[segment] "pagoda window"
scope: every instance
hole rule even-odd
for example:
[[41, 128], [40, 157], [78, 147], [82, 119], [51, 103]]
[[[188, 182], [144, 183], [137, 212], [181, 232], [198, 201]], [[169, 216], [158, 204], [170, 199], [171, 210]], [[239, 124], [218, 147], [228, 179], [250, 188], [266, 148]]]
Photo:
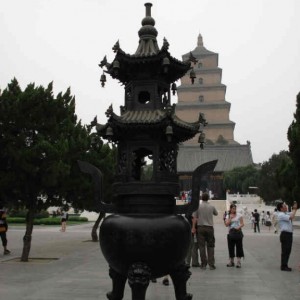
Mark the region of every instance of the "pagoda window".
[[198, 81], [201, 86], [203, 83], [203, 78], [199, 78], [199, 79]]
[[205, 96], [201, 95], [199, 97], [199, 102], [204, 102], [204, 97]]
[[138, 102], [142, 104], [148, 104], [150, 101], [150, 93], [146, 91], [141, 91], [138, 96]]
[[198, 68], [200, 69], [204, 66], [203, 65], [200, 61], [198, 64]]

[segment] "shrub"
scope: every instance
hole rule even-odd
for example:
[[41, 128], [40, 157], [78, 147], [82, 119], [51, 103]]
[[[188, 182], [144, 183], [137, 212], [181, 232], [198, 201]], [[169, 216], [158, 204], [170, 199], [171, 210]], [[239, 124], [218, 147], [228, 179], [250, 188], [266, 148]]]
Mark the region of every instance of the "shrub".
[[86, 222], [89, 220], [85, 217], [81, 217], [71, 216], [68, 218], [68, 221], [82, 222]]
[[[25, 210], [13, 210], [8, 213], [9, 217], [15, 217], [22, 218], [26, 218], [27, 212], [27, 210], [23, 209]], [[35, 217], [36, 219], [47, 218], [49, 217], [49, 215], [48, 211], [43, 210], [35, 214]]]
[[[59, 218], [48, 217], [50, 218], [41, 218], [39, 219], [35, 218], [34, 221], [34, 225], [60, 225], [61, 223], [61, 218], [57, 217]], [[7, 220], [8, 224], [16, 223], [20, 224], [24, 224], [26, 222], [26, 218], [22, 217], [7, 217]], [[85, 217], [69, 217], [68, 221], [75, 222], [86, 222], [89, 220]]]
[[41, 219], [35, 219], [34, 221], [34, 225], [60, 225], [61, 221], [59, 218], [43, 218]]
[[11, 223], [25, 223], [25, 217], [7, 217], [7, 220], [8, 224]]
[[41, 219], [48, 218], [49, 216], [49, 212], [45, 210], [43, 210], [39, 212], [35, 215], [36, 220], [37, 219]]
[[12, 211], [9, 211], [8, 215], [10, 216], [8, 217], [17, 218], [26, 218], [27, 212], [27, 210], [11, 210]]

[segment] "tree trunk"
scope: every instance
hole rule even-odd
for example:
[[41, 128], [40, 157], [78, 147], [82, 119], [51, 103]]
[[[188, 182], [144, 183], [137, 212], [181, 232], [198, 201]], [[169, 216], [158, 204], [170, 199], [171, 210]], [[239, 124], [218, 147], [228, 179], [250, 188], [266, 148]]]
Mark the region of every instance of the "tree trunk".
[[100, 213], [92, 229], [91, 236], [92, 236], [92, 240], [93, 242], [97, 242], [98, 241], [98, 237], [97, 232], [99, 225], [103, 217], [104, 219], [105, 215], [105, 212], [100, 212]]
[[27, 213], [26, 220], [26, 230], [25, 234], [23, 238], [23, 249], [21, 259], [22, 262], [28, 262], [29, 254], [31, 246], [32, 233], [33, 229], [33, 225], [34, 217], [35, 213], [34, 210], [29, 209]]

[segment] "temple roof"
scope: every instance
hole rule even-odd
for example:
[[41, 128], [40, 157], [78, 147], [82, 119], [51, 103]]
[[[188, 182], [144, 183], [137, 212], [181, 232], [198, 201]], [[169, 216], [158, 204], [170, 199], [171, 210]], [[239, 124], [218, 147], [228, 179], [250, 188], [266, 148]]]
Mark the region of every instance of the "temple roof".
[[[200, 126], [199, 121], [191, 123], [182, 120], [175, 115], [174, 111], [168, 110], [161, 110], [158, 109], [154, 110], [129, 110], [124, 112], [119, 116], [111, 111], [109, 114], [109, 121], [106, 125], [97, 124], [96, 129], [102, 136], [106, 137], [106, 131], [108, 127], [112, 127], [114, 131], [115, 139], [119, 135], [125, 130], [130, 129], [131, 136], [137, 129], [141, 129], [142, 126], [144, 129], [153, 130], [153, 126], [164, 129], [167, 125], [171, 125], [173, 132], [174, 136], [178, 142], [183, 142], [193, 137], [199, 130]], [[199, 152], [199, 146], [198, 149]]]
[[203, 150], [199, 151], [199, 147], [192, 145], [184, 145], [180, 146], [177, 159], [177, 171], [180, 173], [188, 173], [192, 172], [199, 166], [207, 162], [218, 159], [218, 162], [215, 168], [214, 172], [222, 172], [229, 171], [237, 167], [242, 167], [252, 165], [253, 161], [251, 151], [250, 143], [244, 145], [224, 145], [220, 146], [212, 145], [205, 145]]
[[[115, 121], [125, 124], [150, 124], [161, 123], [164, 119], [168, 118], [169, 114], [167, 111], [166, 111], [158, 109], [154, 110], [137, 110], [135, 111], [129, 110], [125, 112], [120, 116], [113, 114], [112, 117]], [[174, 114], [173, 113], [170, 117], [174, 123], [175, 124], [183, 128], [187, 128], [193, 130], [198, 130], [199, 126], [199, 122], [189, 123], [180, 119]]]
[[[119, 48], [113, 62], [107, 66], [107, 71], [112, 77], [117, 79], [125, 84], [132, 80], [143, 79], [148, 79], [163, 78], [166, 83], [171, 83], [177, 80], [186, 74], [186, 73], [190, 68], [190, 61], [183, 62], [171, 56], [169, 52], [163, 46], [155, 55], [143, 56], [134, 54], [134, 55], [127, 54]], [[168, 68], [168, 72], [164, 73], [163, 70], [163, 61], [166, 57], [169, 61]], [[115, 72], [114, 62], [117, 61], [119, 66], [120, 66], [117, 72]]]

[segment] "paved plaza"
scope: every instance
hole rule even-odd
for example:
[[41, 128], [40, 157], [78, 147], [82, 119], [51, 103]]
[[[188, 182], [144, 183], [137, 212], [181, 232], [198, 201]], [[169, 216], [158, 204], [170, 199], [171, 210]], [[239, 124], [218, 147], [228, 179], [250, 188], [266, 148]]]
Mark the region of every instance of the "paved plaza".
[[[24, 233], [24, 226], [10, 226], [8, 234], [9, 248], [13, 254], [4, 257], [1, 250], [0, 258], [0, 299], [7, 300], [102, 300], [106, 299], [106, 293], [111, 290], [111, 281], [108, 275], [108, 266], [99, 248], [99, 243], [91, 242], [91, 233], [92, 223], [81, 225], [69, 226], [65, 233], [59, 232], [59, 227], [45, 226], [35, 226], [30, 255], [32, 259], [27, 264], [19, 261], [22, 249], [22, 240]], [[242, 269], [227, 268], [228, 256], [226, 237], [226, 228], [218, 219], [215, 225], [216, 245], [215, 253], [217, 270], [202, 270], [198, 268], [191, 268], [192, 275], [188, 282], [188, 292], [193, 293], [193, 299], [242, 300], [260, 299], [265, 300], [291, 300], [300, 299], [300, 272], [298, 267], [300, 263], [300, 229], [295, 229], [293, 248], [289, 265], [293, 268], [292, 272], [280, 272], [280, 247], [279, 236], [263, 227], [260, 233], [254, 233], [249, 224], [244, 227], [244, 244], [245, 258], [242, 262]], [[173, 285], [167, 286], [162, 285], [162, 279], [158, 279], [157, 283], [150, 283], [147, 292], [147, 300], [168, 300], [175, 299]], [[127, 283], [124, 299], [131, 299], [131, 291]]]

